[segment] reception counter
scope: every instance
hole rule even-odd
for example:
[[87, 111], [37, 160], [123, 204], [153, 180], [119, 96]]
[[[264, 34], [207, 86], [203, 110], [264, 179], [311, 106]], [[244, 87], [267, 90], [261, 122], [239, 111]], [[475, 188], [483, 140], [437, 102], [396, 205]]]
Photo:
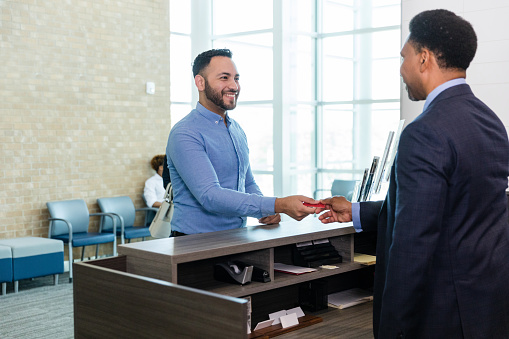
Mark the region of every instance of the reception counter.
[[[79, 295], [85, 290], [98, 288], [89, 278], [93, 274], [96, 281], [115, 279], [119, 285], [109, 287], [119, 294], [115, 298], [127, 298], [124, 308], [131, 304], [133, 313], [156, 312], [143, 302], [143, 294], [152, 301], [160, 294], [161, 300], [168, 298], [167, 294], [175, 293], [178, 289], [185, 289], [188, 306], [195, 308], [196, 316], [195, 324], [189, 326], [189, 331], [198, 336], [202, 333], [212, 334], [206, 328], [222, 321], [217, 319], [217, 307], [210, 308], [217, 303], [231, 309], [235, 315], [224, 313], [223, 322], [229, 324], [227, 331], [231, 335], [235, 333], [247, 333], [247, 324], [241, 324], [247, 316], [246, 296], [251, 298], [253, 326], [259, 321], [267, 319], [269, 313], [294, 306], [298, 303], [298, 285], [315, 280], [330, 280], [335, 286], [343, 274], [361, 269], [362, 265], [354, 262], [354, 230], [351, 223], [323, 225], [317, 218], [309, 217], [300, 222], [291, 221], [273, 225], [254, 226], [232, 230], [173, 238], [159, 239], [118, 246], [119, 257], [80, 263], [75, 264], [75, 328], [85, 328], [93, 324], [96, 320], [91, 320], [80, 324], [80, 313], [84, 311], [92, 312], [93, 306], [85, 309], [80, 305], [89, 302]], [[274, 263], [292, 264], [292, 252], [296, 243], [327, 239], [342, 257], [342, 262], [334, 264], [337, 268], [329, 269], [317, 268], [317, 271], [299, 275], [281, 273], [274, 271]], [[213, 277], [214, 264], [235, 260], [241, 261], [269, 272], [270, 282], [252, 282], [243, 286], [216, 281]], [[164, 305], [167, 315], [183, 311], [168, 309], [173, 306], [169, 303]], [[129, 293], [121, 293], [126, 279], [130, 281]], [[135, 306], [129, 302], [137, 292], [139, 299]], [[207, 315], [215, 317], [214, 322], [202, 322]], [[158, 287], [149, 292], [151, 283]], [[172, 326], [169, 322], [166, 329], [170, 331]], [[198, 305], [204, 302], [202, 311]], [[93, 298], [88, 291], [87, 299]], [[186, 322], [193, 321], [188, 315]], [[137, 289], [136, 279], [141, 284]], [[108, 311], [115, 313], [114, 308]], [[203, 298], [209, 298], [205, 303]], [[205, 332], [199, 332], [201, 327]]]

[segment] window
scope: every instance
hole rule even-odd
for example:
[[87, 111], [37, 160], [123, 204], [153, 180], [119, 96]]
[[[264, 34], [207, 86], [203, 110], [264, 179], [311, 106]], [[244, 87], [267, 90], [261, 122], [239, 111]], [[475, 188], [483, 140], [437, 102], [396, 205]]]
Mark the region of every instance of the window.
[[318, 189], [330, 188], [334, 179], [360, 179], [365, 167], [369, 167], [374, 155], [382, 156], [389, 131], [396, 129], [400, 118], [399, 110], [400, 80], [399, 72], [400, 30], [400, 0], [308, 0], [282, 1], [170, 0], [171, 110], [173, 124], [190, 111], [198, 98], [191, 74], [191, 62], [197, 54], [209, 48], [230, 48], [241, 77], [241, 91], [237, 108], [229, 113], [244, 129], [248, 138], [252, 168], [258, 183], [265, 195], [283, 196], [297, 194], [324, 196]]
[[191, 111], [192, 96], [194, 83], [192, 75], [191, 65], [193, 59], [191, 47], [191, 1], [184, 1], [170, 0], [169, 12], [170, 22], [170, 82], [171, 120], [173, 125], [175, 123]]

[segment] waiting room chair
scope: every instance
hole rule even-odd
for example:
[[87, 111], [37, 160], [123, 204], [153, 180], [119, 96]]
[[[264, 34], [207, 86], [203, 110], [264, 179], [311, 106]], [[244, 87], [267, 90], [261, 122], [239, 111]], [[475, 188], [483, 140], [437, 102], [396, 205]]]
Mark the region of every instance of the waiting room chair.
[[[146, 226], [150, 226], [157, 212], [158, 208], [152, 208], [156, 210], [150, 210], [146, 211], [145, 216], [145, 221], [144, 225]], [[145, 204], [146, 205], [148, 206], [147, 202], [144, 195], [142, 193], [142, 197]]]
[[98, 256], [99, 245], [113, 242], [113, 256], [117, 256], [116, 245], [116, 237], [112, 234], [96, 232], [89, 232], [89, 226], [90, 216], [96, 216], [109, 217], [112, 223], [112, 228], [116, 230], [117, 223], [113, 215], [105, 213], [94, 213], [90, 214], [87, 206], [84, 200], [78, 199], [77, 200], [55, 201], [46, 203], [50, 215], [49, 222], [49, 230], [48, 237], [52, 239], [57, 239], [61, 240], [68, 245], [69, 253], [69, 279], [72, 283], [72, 279], [73, 247], [82, 247], [82, 253], [81, 260], [84, 260], [85, 246], [96, 245], [96, 259]]
[[[131, 239], [138, 238], [144, 239], [150, 236], [149, 225], [138, 226], [134, 226], [136, 212], [141, 211], [147, 212], [152, 211], [157, 212], [157, 208], [149, 207], [136, 209], [130, 197], [128, 196], [101, 198], [97, 199], [98, 204], [102, 212], [115, 215], [117, 222], [120, 226], [116, 230], [116, 234], [121, 237], [121, 244], [124, 244], [126, 238], [129, 243]], [[100, 231], [104, 233], [112, 233], [112, 221], [108, 218], [102, 217], [101, 222]]]
[[354, 191], [357, 181], [355, 180], [334, 180], [331, 189], [331, 196], [336, 196], [340, 195], [345, 197], [347, 200], [351, 201], [353, 196]]
[[[330, 190], [332, 196], [344, 196], [347, 200], [351, 201], [352, 199], [355, 188], [357, 181], [355, 180], [341, 180], [337, 179], [333, 181], [332, 186]], [[317, 199], [317, 193], [320, 191], [329, 191], [329, 189], [317, 189], [314, 193], [314, 199]]]

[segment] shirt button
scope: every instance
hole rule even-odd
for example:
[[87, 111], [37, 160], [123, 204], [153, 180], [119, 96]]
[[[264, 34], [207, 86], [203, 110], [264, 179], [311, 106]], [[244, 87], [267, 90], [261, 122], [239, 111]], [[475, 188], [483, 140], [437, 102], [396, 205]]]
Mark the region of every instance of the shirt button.
[[218, 121], [215, 121], [216, 124], [218, 124]]

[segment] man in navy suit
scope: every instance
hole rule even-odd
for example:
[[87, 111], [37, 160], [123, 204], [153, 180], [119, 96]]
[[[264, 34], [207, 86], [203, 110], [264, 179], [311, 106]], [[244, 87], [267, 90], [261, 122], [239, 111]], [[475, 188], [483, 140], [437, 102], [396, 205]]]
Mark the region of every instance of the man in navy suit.
[[491, 338], [509, 338], [509, 229], [506, 191], [509, 173], [509, 142], [504, 126], [495, 113], [475, 96], [465, 81], [466, 71], [476, 52], [477, 40], [471, 24], [446, 9], [421, 12], [410, 21], [410, 33], [401, 51], [402, 61], [400, 72], [411, 100], [426, 100], [423, 112], [402, 132], [386, 198], [383, 202], [364, 202], [352, 204], [341, 196], [322, 200], [329, 210], [320, 216], [322, 223], [352, 221], [358, 231], [377, 231], [377, 262], [375, 275], [373, 317], [374, 335], [378, 338]]

